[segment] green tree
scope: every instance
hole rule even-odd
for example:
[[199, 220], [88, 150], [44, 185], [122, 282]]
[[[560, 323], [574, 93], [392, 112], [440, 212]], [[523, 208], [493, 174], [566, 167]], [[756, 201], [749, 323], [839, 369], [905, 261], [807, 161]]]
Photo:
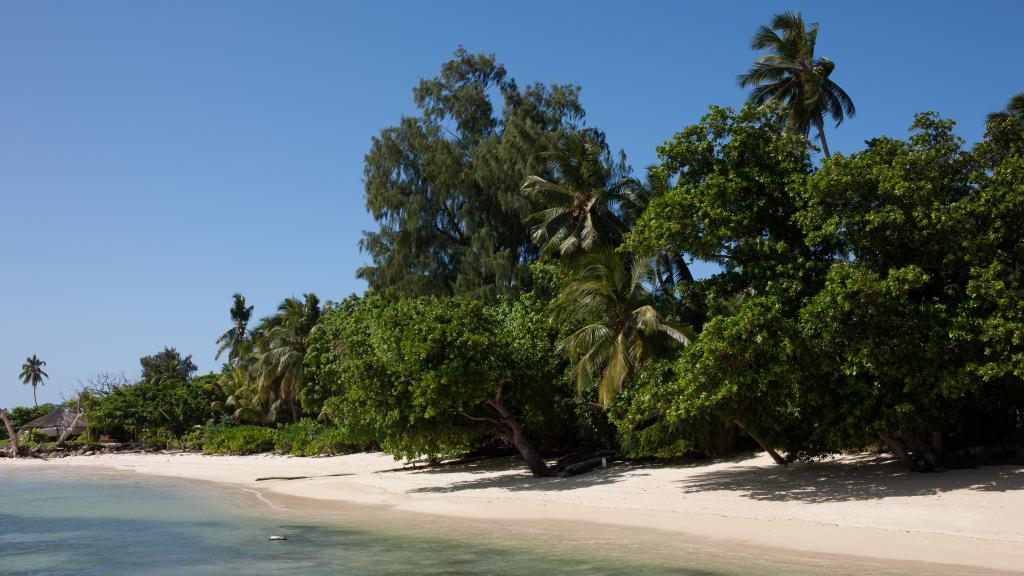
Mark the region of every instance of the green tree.
[[23, 384], [32, 386], [33, 392], [34, 405], [38, 405], [36, 398], [36, 388], [44, 383], [44, 379], [48, 378], [48, 374], [42, 369], [47, 364], [35, 355], [28, 357], [22, 367], [22, 371], [19, 376], [20, 379]]
[[536, 224], [531, 230], [531, 237], [535, 243], [543, 247], [543, 256], [558, 256], [564, 263], [571, 263], [579, 256], [600, 246], [615, 247], [628, 228], [623, 212], [623, 205], [636, 202], [636, 182], [631, 178], [623, 154], [614, 162], [602, 134], [587, 130], [563, 135], [555, 149], [544, 156], [548, 159], [548, 171], [554, 176], [550, 181], [539, 175], [528, 176], [521, 189], [541, 210], [529, 216]]
[[771, 100], [784, 103], [786, 110], [786, 129], [792, 133], [806, 136], [812, 127], [816, 128], [826, 158], [831, 157], [824, 131], [825, 117], [831, 117], [838, 126], [846, 116], [853, 117], [856, 112], [853, 101], [842, 88], [830, 79], [836, 65], [830, 59], [814, 56], [818, 24], [805, 25], [800, 12], [786, 12], [774, 16], [770, 26], [761, 26], [751, 41], [753, 50], [767, 50], [767, 54], [758, 58], [748, 72], [739, 76], [740, 87], [754, 86], [748, 101], [759, 106]]
[[566, 354], [574, 365], [573, 377], [579, 392], [587, 391], [598, 376], [598, 400], [607, 405], [647, 359], [665, 354], [675, 345], [689, 344], [695, 336], [690, 329], [665, 320], [657, 309], [650, 288], [654, 282], [653, 269], [646, 259], [632, 259], [615, 251], [603, 250], [584, 256], [579, 262], [579, 271], [571, 276], [558, 296], [552, 303], [552, 320], [555, 325], [566, 326], [579, 324], [583, 326], [559, 342], [558, 350]]
[[137, 440], [151, 433], [166, 433], [179, 437], [196, 425], [205, 423], [212, 415], [210, 408], [213, 398], [209, 391], [209, 384], [217, 379], [217, 375], [212, 374], [195, 378], [187, 382], [170, 378], [113, 385], [107, 388], [89, 391], [90, 399], [85, 407], [89, 428], [94, 434], [106, 434], [117, 438]]
[[530, 289], [529, 263], [539, 255], [530, 238], [526, 217], [535, 211], [519, 188], [528, 174], [546, 178], [544, 154], [553, 149], [563, 133], [578, 129], [584, 115], [576, 86], [532, 84], [522, 88], [491, 55], [471, 54], [460, 48], [435, 78], [422, 80], [413, 92], [420, 116], [403, 118], [398, 125], [384, 129], [373, 141], [365, 160], [365, 205], [379, 225], [378, 231], [366, 232], [359, 246], [369, 254], [373, 263], [357, 271], [372, 289], [407, 296], [430, 295], [467, 295], [488, 297]]
[[[721, 265], [719, 272], [690, 285], [682, 304], [707, 316], [697, 340], [683, 352], [668, 376], [659, 406], [632, 398], [625, 399], [636, 414], [615, 414], [615, 419], [631, 429], [657, 421], [666, 422], [657, 429], [686, 431], [722, 429], [721, 423], [737, 423], [771, 455], [783, 462], [773, 447], [802, 444], [793, 410], [801, 366], [793, 365], [792, 331], [802, 298], [819, 287], [833, 255], [810, 246], [796, 217], [801, 207], [800, 186], [813, 171], [809, 158], [809, 142], [803, 137], [776, 130], [784, 111], [775, 105], [757, 107], [749, 106], [740, 112], [714, 107], [698, 124], [684, 129], [658, 149], [660, 161], [654, 173], [673, 184], [652, 199], [624, 245], [639, 255], [680, 254]], [[656, 391], [658, 387], [650, 383], [645, 388]]]
[[243, 295], [236, 293], [233, 297], [233, 305], [230, 311], [230, 315], [233, 327], [221, 335], [217, 340], [218, 348], [215, 358], [219, 359], [224, 352], [228, 352], [228, 362], [233, 365], [245, 354], [245, 347], [249, 344], [250, 333], [247, 327], [253, 310], [253, 306], [246, 306], [246, 301]]
[[478, 301], [444, 297], [424, 297], [390, 302], [374, 295], [346, 300], [332, 314], [338, 315], [340, 341], [333, 345], [337, 355], [326, 365], [316, 370], [322, 377], [337, 378], [339, 394], [326, 400], [325, 413], [338, 425], [347, 430], [357, 442], [374, 441], [386, 452], [404, 458], [456, 456], [493, 442], [496, 437], [517, 448], [533, 473], [540, 476], [552, 473], [534, 444], [537, 437], [525, 426], [528, 421], [544, 430], [545, 422], [560, 421], [550, 409], [557, 405], [557, 382], [563, 369], [553, 351], [553, 337], [544, 321], [543, 307], [522, 299], [486, 307]]
[[829, 394], [808, 397], [845, 407], [844, 411], [819, 411], [820, 427], [844, 434], [841, 443], [852, 444], [865, 432], [879, 436], [914, 469], [941, 470], [954, 463], [950, 448], [960, 445], [1005, 439], [1016, 428], [1010, 415], [1021, 406], [1021, 308], [1024, 235], [1014, 223], [1023, 215], [1021, 155], [1008, 156], [989, 174], [953, 131], [953, 123], [932, 113], [917, 115], [909, 141], [878, 138], [866, 150], [825, 167], [809, 180], [801, 219], [810, 240], [844, 256], [831, 267], [824, 287], [805, 304], [801, 323], [808, 349], [825, 373], [818, 380]]
[[287, 410], [291, 415], [292, 421], [298, 421], [298, 396], [304, 385], [304, 358], [307, 347], [307, 339], [320, 320], [322, 313], [319, 299], [315, 294], [307, 293], [302, 300], [287, 297], [279, 306], [276, 314], [262, 319], [253, 334], [253, 349], [249, 374], [257, 384], [258, 395], [271, 405], [278, 404], [270, 410], [275, 413]]
[[140, 361], [142, 368], [141, 381], [154, 384], [166, 381], [178, 381], [185, 382], [189, 381], [192, 375], [197, 369], [196, 365], [192, 362], [190, 355], [184, 357], [172, 347], [165, 347], [162, 351], [154, 355], [142, 357]]

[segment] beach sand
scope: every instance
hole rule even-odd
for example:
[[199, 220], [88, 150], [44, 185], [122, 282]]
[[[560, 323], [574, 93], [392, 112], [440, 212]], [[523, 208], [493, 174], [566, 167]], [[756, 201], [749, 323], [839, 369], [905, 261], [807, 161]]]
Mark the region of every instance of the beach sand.
[[256, 491], [268, 497], [313, 499], [319, 509], [329, 508], [332, 502], [387, 506], [399, 511], [489, 520], [559, 521], [656, 530], [732, 543], [821, 554], [838, 554], [885, 560], [953, 564], [972, 568], [1024, 573], [1024, 466], [993, 466], [935, 474], [906, 474], [898, 463], [871, 455], [837, 457], [833, 460], [779, 467], [764, 455], [686, 465], [614, 465], [572, 478], [533, 478], [514, 457], [441, 467], [410, 467], [377, 452], [315, 459], [265, 455], [242, 457], [163, 453], [83, 456], [44, 461], [36, 459], [0, 460], [0, 466], [86, 466], [162, 476], [226, 483]]

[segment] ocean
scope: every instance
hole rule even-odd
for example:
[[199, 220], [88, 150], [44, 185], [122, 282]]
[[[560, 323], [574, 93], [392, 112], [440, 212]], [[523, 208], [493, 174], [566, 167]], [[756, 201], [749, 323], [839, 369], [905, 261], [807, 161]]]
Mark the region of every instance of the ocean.
[[[761, 550], [734, 547], [724, 550], [703, 544], [686, 543], [661, 535], [662, 540], [626, 528], [530, 523], [491, 523], [394, 512], [366, 506], [318, 513], [309, 505], [301, 512], [265, 500], [241, 488], [74, 467], [5, 467], [0, 461], [0, 574], [14, 576], [239, 575], [534, 575], [538, 574], [728, 576], [855, 574], [932, 574], [936, 572], [832, 558], [803, 558], [793, 553], [770, 555]], [[288, 541], [268, 541], [270, 535], [285, 536]]]

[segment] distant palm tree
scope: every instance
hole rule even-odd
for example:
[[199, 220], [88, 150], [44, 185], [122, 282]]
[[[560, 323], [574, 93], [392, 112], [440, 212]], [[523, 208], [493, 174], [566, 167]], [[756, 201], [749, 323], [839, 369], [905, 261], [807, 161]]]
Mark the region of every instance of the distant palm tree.
[[528, 176], [522, 186], [522, 191], [540, 206], [541, 210], [531, 215], [529, 219], [539, 222], [530, 230], [533, 242], [543, 247], [544, 256], [556, 256], [566, 263], [599, 246], [615, 246], [628, 228], [622, 217], [623, 206], [631, 202], [635, 183], [628, 175], [624, 159], [614, 162], [602, 138], [590, 130], [564, 135], [555, 150], [548, 155], [548, 169], [554, 176], [552, 182], [535, 175]]
[[759, 57], [748, 72], [738, 76], [740, 87], [755, 86], [747, 101], [758, 106], [773, 101], [784, 104], [786, 111], [786, 129], [791, 133], [807, 136], [812, 126], [816, 128], [826, 158], [831, 157], [824, 131], [824, 118], [829, 115], [838, 127], [846, 116], [853, 117], [856, 112], [852, 99], [829, 78], [835, 67], [834, 63], [826, 58], [816, 58], [814, 53], [818, 28], [817, 23], [806, 26], [799, 12], [786, 12], [774, 16], [770, 26], [761, 26], [751, 41], [753, 50], [767, 50], [768, 54]]
[[1010, 119], [1015, 119], [1020, 122], [1024, 122], [1024, 93], [1019, 93], [1011, 98], [1005, 110], [991, 113], [987, 117], [987, 122], [992, 123], [999, 120]]
[[249, 340], [250, 334], [247, 326], [252, 314], [253, 306], [246, 306], [246, 301], [243, 295], [236, 293], [233, 297], [233, 305], [230, 311], [230, 315], [233, 327], [220, 336], [217, 341], [219, 345], [215, 359], [219, 359], [224, 352], [228, 352], [228, 359], [230, 364], [234, 365], [243, 353], [243, 349]]
[[552, 304], [552, 320], [559, 325], [583, 323], [581, 328], [561, 341], [557, 347], [574, 362], [573, 374], [579, 391], [590, 387], [596, 376], [601, 377], [598, 386], [599, 401], [606, 405], [621, 391], [626, 381], [640, 370], [645, 360], [665, 354], [672, 347], [689, 344], [695, 336], [688, 328], [665, 321], [654, 305], [654, 297], [650, 289], [655, 280], [649, 261], [637, 259], [630, 262], [628, 256], [609, 250], [601, 250], [583, 257], [579, 263], [579, 272], [571, 279]]
[[31, 385], [33, 390], [33, 397], [35, 406], [38, 406], [36, 395], [37, 386], [44, 384], [44, 379], [48, 378], [48, 374], [42, 370], [42, 366], [46, 366], [46, 362], [39, 359], [36, 355], [28, 357], [22, 367], [22, 371], [19, 377], [22, 383], [26, 385]]
[[272, 399], [276, 405], [272, 410], [275, 414], [288, 408], [294, 420], [298, 418], [296, 399], [304, 381], [304, 357], [306, 350], [306, 340], [312, 330], [319, 322], [322, 312], [319, 299], [315, 294], [309, 293], [302, 300], [287, 298], [279, 305], [277, 314], [262, 319], [253, 334], [253, 350], [250, 370], [256, 381], [260, 397]]

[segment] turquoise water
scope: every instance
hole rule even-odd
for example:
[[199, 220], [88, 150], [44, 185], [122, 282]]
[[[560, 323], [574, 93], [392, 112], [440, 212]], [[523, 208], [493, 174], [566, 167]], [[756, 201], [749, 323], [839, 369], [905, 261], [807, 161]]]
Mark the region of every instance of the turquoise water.
[[[0, 463], [0, 574], [7, 575], [304, 575], [461, 575], [606, 574], [707, 576], [781, 574], [933, 574], [937, 571], [853, 564], [847, 561], [774, 558], [760, 552], [736, 550], [724, 554], [699, 545], [649, 539], [628, 529], [597, 529], [581, 531], [579, 526], [491, 524], [386, 512], [382, 509], [355, 508], [328, 516], [290, 511], [263, 502], [239, 489], [199, 483], [185, 483], [125, 474], [39, 467], [6, 469]], [[288, 536], [288, 542], [268, 542], [271, 534]]]

